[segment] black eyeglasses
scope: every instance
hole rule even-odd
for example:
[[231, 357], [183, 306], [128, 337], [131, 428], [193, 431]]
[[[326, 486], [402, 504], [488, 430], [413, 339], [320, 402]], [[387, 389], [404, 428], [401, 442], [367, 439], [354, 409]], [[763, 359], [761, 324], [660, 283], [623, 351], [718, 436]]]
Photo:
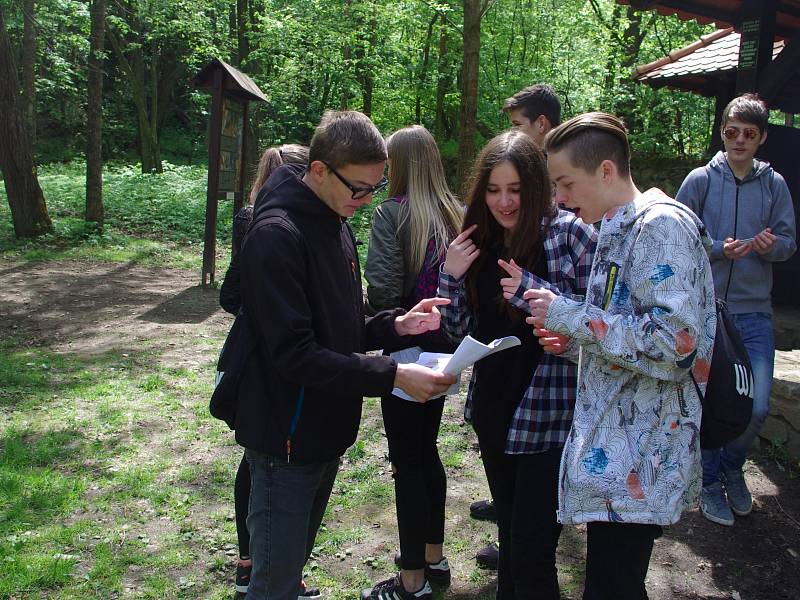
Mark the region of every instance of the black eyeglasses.
[[379, 191], [388, 185], [388, 179], [384, 176], [378, 183], [373, 186], [365, 187], [356, 187], [335, 170], [331, 165], [324, 161], [322, 161], [328, 168], [351, 192], [354, 200], [363, 198], [368, 195]]

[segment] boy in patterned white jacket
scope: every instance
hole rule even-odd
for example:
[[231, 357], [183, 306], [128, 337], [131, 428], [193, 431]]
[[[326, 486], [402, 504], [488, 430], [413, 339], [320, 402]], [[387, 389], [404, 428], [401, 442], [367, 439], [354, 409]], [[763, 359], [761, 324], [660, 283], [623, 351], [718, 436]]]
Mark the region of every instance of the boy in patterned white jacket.
[[701, 483], [699, 432], [701, 407], [691, 374], [703, 388], [708, 376], [716, 322], [711, 269], [704, 246], [710, 242], [700, 221], [686, 208], [655, 188], [641, 194], [630, 177], [630, 148], [622, 121], [606, 113], [588, 113], [574, 118], [551, 131], [545, 141], [550, 176], [556, 187], [556, 198], [588, 223], [601, 221], [599, 239], [585, 298], [559, 295], [543, 282], [523, 295], [530, 305], [530, 319], [545, 350], [557, 352], [580, 350], [579, 377], [574, 420], [561, 462], [558, 519], [563, 523], [587, 523], [587, 558], [584, 600], [639, 600], [647, 597], [644, 584], [654, 540], [662, 534], [661, 526], [677, 522], [683, 510], [696, 505]]

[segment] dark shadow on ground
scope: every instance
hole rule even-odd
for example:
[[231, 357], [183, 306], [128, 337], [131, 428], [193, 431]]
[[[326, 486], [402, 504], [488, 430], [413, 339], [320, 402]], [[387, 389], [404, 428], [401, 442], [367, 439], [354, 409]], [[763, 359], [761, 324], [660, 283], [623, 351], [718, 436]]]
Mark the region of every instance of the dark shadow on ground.
[[219, 309], [219, 291], [212, 288], [198, 285], [183, 290], [175, 296], [164, 301], [138, 317], [140, 319], [145, 321], [163, 324], [192, 323], [200, 323], [206, 320]]

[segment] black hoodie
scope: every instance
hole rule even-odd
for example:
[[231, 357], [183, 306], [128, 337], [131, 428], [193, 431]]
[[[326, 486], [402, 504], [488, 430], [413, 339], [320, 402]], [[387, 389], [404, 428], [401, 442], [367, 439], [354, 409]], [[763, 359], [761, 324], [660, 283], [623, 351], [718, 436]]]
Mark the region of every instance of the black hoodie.
[[[392, 388], [397, 364], [387, 356], [366, 356], [365, 351], [382, 347], [389, 350], [410, 344], [394, 332], [394, 318], [404, 311], [385, 311], [365, 321], [360, 267], [351, 228], [301, 180], [305, 169], [299, 165], [284, 165], [272, 174], [257, 197], [252, 227], [241, 254], [242, 306], [260, 342], [242, 374], [236, 420], [236, 440], [240, 445], [295, 463], [319, 462], [339, 457], [356, 439], [364, 395], [377, 396], [388, 395]], [[257, 225], [268, 209], [280, 209], [288, 222]], [[287, 445], [291, 426], [303, 389], [296, 429]]]

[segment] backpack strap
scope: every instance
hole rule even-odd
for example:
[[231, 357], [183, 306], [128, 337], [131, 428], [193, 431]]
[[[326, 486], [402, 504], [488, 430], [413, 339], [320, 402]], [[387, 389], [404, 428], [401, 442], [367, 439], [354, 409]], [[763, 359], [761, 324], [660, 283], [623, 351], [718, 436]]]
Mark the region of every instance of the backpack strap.
[[703, 196], [700, 203], [700, 210], [698, 216], [701, 221], [703, 216], [704, 210], [710, 187], [710, 170], [708, 165], [704, 165], [703, 169], [705, 174], [705, 188]]

